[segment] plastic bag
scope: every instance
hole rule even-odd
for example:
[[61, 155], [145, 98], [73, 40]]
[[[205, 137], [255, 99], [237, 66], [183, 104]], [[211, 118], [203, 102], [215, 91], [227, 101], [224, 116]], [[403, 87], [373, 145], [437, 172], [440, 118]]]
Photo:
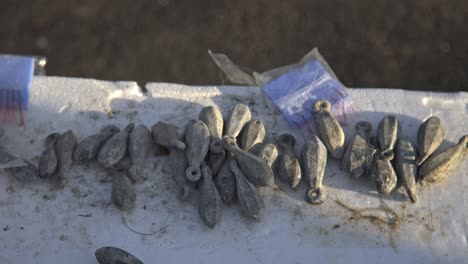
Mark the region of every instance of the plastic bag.
[[227, 76], [230, 81], [237, 84], [253, 86], [261, 86], [264, 92], [275, 104], [280, 110], [289, 123], [300, 129], [305, 137], [315, 133], [315, 123], [313, 119], [313, 106], [314, 102], [320, 99], [328, 100], [331, 104], [332, 108], [331, 113], [337, 117], [341, 124], [346, 123], [346, 116], [351, 110], [351, 105], [352, 101], [344, 86], [339, 80], [320, 53], [315, 48], [304, 56], [297, 64], [289, 65], [273, 69], [263, 73], [254, 72], [249, 74], [236, 65], [225, 54], [219, 54], [209, 53], [215, 62]]
[[0, 54], [0, 124], [16, 124], [22, 126], [24, 125], [24, 111], [28, 109], [29, 99], [29, 92], [32, 79], [34, 75], [45, 75], [45, 70], [46, 60], [44, 57], [26, 56], [22, 56], [6, 54]]

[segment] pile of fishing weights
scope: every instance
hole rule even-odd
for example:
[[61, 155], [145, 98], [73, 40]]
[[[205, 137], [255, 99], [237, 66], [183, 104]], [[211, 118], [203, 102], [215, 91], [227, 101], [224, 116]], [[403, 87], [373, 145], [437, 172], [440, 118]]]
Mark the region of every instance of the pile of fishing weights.
[[169, 150], [169, 160], [172, 175], [178, 187], [178, 195], [181, 200], [188, 200], [195, 189], [199, 191], [198, 211], [201, 218], [208, 227], [213, 228], [221, 221], [223, 205], [238, 202], [244, 215], [255, 220], [260, 220], [264, 203], [257, 188], [264, 186], [274, 186], [274, 174], [294, 188], [304, 179], [307, 189], [304, 200], [312, 204], [321, 204], [327, 196], [322, 185], [328, 156], [341, 161], [342, 168], [355, 178], [366, 176], [375, 183], [378, 193], [390, 194], [400, 181], [412, 203], [417, 201], [416, 182], [431, 183], [445, 179], [456, 170], [468, 148], [468, 136], [463, 136], [457, 145], [434, 154], [444, 139], [445, 132], [440, 120], [434, 116], [427, 119], [419, 128], [417, 136], [417, 147], [406, 137], [400, 137], [401, 125], [395, 116], [385, 116], [378, 126], [376, 136], [371, 135], [372, 129], [370, 123], [364, 121], [356, 123], [355, 134], [345, 145], [345, 135], [342, 128], [330, 111], [330, 102], [319, 99], [314, 105], [314, 119], [318, 134], [307, 139], [299, 156], [294, 153], [295, 137], [290, 134], [283, 134], [278, 137], [276, 144], [265, 142], [266, 130], [261, 120], [253, 119], [249, 108], [243, 104], [235, 105], [225, 122], [222, 114], [216, 106], [204, 107], [199, 114], [199, 120], [189, 122], [183, 135], [178, 135], [178, 126], [159, 121], [149, 129], [143, 125], [136, 126], [132, 123], [122, 130], [112, 125], [105, 126], [99, 133], [89, 136], [77, 144], [77, 140], [71, 129], [62, 134], [54, 133], [46, 137], [46, 148], [39, 160], [39, 168], [35, 169], [31, 163], [11, 169], [18, 179], [35, 172], [42, 178], [49, 178], [61, 186], [66, 185], [68, 178], [67, 174], [74, 161], [85, 163], [97, 158], [98, 163], [105, 169], [114, 169], [111, 200], [120, 210], [129, 210], [135, 206], [136, 196], [134, 185], [142, 180], [142, 171], [146, 160], [156, 148]]

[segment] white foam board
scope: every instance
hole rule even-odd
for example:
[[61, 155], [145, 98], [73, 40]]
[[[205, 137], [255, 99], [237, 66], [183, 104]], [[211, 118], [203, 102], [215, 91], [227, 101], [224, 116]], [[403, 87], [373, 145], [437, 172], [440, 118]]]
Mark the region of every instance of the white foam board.
[[[388, 196], [378, 196], [372, 183], [365, 180], [354, 180], [340, 170], [337, 161], [329, 160], [323, 185], [329, 196], [321, 206], [311, 206], [304, 201], [305, 186], [292, 190], [278, 182], [279, 189], [262, 188], [261, 193], [266, 205], [261, 222], [252, 221], [242, 216], [238, 205], [224, 207], [222, 222], [212, 230], [205, 226], [198, 216], [196, 195], [191, 202], [182, 203], [177, 198], [175, 184], [170, 175], [166, 157], [150, 157], [145, 170], [146, 180], [137, 186], [137, 207], [124, 215], [130, 226], [142, 232], [152, 232], [164, 227], [157, 235], [145, 236], [131, 232], [122, 222], [121, 212], [110, 203], [111, 177], [95, 163], [84, 165], [75, 164], [69, 174], [70, 182], [64, 189], [54, 189], [50, 183], [40, 180], [27, 183], [21, 183], [4, 171], [0, 171], [0, 263], [97, 263], [93, 252], [101, 246], [117, 246], [129, 251], [146, 263], [326, 263], [386, 263], [405, 262], [426, 263], [443, 262], [462, 263], [468, 258], [467, 235], [468, 164], [464, 162], [456, 172], [443, 182], [418, 189], [419, 202], [412, 205], [400, 189]], [[44, 139], [50, 133], [73, 129], [79, 140], [94, 133], [107, 124], [117, 124], [122, 128], [130, 122], [150, 126], [160, 120], [170, 122], [182, 127], [191, 119], [196, 119], [201, 108], [207, 105], [218, 105], [226, 116], [235, 103], [242, 102], [251, 107], [253, 116], [264, 121], [271, 141], [282, 132], [293, 133], [297, 139], [296, 151], [299, 152], [304, 140], [301, 135], [287, 124], [257, 87], [222, 86], [191, 86], [162, 83], [152, 83], [145, 85], [149, 93], [143, 94], [135, 82], [116, 82], [56, 77], [35, 77], [32, 84], [29, 110], [26, 114], [24, 127], [7, 127], [0, 144], [14, 154], [37, 163], [38, 157], [44, 149]], [[453, 145], [464, 134], [468, 134], [468, 93], [438, 93], [380, 89], [348, 89], [354, 100], [355, 111], [347, 115], [346, 133], [352, 136], [354, 123], [366, 119], [375, 127], [385, 114], [397, 114], [402, 124], [402, 134], [410, 137], [414, 142], [418, 125], [430, 115], [436, 115], [443, 121], [448, 137], [441, 148]], [[402, 218], [400, 224], [394, 229], [387, 225], [366, 219], [351, 219], [353, 213], [337, 204], [337, 199], [357, 208], [389, 206]]]

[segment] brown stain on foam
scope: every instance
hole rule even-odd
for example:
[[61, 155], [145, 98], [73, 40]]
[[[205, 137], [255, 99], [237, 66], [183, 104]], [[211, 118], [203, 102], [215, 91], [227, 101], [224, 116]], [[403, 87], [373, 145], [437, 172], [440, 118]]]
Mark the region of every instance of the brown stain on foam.
[[[373, 224], [379, 227], [380, 231], [384, 232], [385, 227], [389, 229], [389, 241], [390, 245], [395, 252], [398, 253], [397, 247], [396, 245], [395, 234], [400, 223], [401, 223], [401, 219], [395, 211], [388, 207], [383, 204], [376, 208], [370, 208], [356, 209], [349, 206], [339, 200], [336, 200], [336, 203], [343, 207], [352, 212], [353, 216], [349, 219], [357, 220], [362, 219], [367, 219]], [[386, 218], [379, 216], [378, 212], [382, 212], [387, 214], [391, 216]], [[373, 215], [367, 212], [375, 211], [376, 213]], [[381, 225], [384, 224], [384, 226]]]
[[416, 233], [416, 237], [421, 241], [428, 243], [432, 240], [432, 236], [434, 231], [427, 228], [419, 228]]

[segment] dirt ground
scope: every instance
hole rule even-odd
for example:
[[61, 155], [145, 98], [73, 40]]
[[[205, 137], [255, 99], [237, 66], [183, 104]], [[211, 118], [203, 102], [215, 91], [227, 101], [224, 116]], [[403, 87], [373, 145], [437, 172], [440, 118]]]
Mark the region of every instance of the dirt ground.
[[468, 1], [454, 0], [385, 1], [377, 0], [298, 0], [292, 1], [270, 0], [247, 1], [193, 0], [142, 0], [136, 1], [114, 0], [87, 1], [39, 0], [35, 1], [5, 0], [0, 3], [0, 52], [43, 55], [48, 58], [47, 74], [54, 75], [73, 76], [115, 80], [135, 80], [139, 82], [158, 81], [192, 84], [219, 84], [223, 82], [223, 77], [207, 53], [208, 49], [228, 54], [238, 64], [257, 71], [262, 71], [282, 65], [296, 62], [313, 47], [317, 46], [344, 84], [351, 87], [397, 87], [416, 90], [442, 90], [447, 91], [468, 90]]

